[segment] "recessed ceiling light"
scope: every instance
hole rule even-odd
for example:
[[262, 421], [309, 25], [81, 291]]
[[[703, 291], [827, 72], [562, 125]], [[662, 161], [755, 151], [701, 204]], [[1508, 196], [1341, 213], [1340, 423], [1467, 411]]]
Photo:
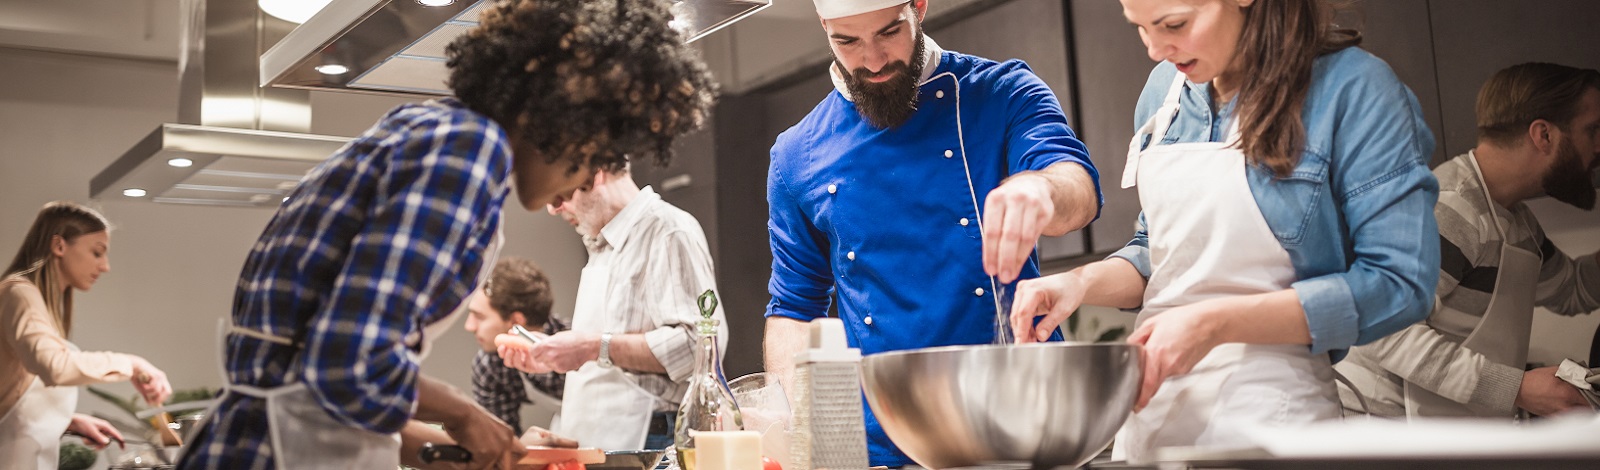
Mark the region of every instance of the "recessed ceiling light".
[[147, 192], [143, 189], [135, 188], [127, 188], [122, 191], [124, 196], [137, 198], [146, 196]]
[[418, 3], [425, 6], [435, 7], [446, 6], [455, 3], [455, 0], [417, 0]]
[[170, 166], [178, 168], [186, 168], [192, 166], [194, 162], [191, 159], [179, 157], [181, 158], [173, 158], [168, 160], [167, 162]]
[[258, 4], [263, 11], [272, 16], [295, 23], [304, 23], [327, 5], [332, 0], [258, 0]]
[[345, 66], [337, 64], [327, 64], [318, 66], [314, 67], [314, 69], [319, 72], [326, 75], [341, 75], [346, 73], [350, 70]]

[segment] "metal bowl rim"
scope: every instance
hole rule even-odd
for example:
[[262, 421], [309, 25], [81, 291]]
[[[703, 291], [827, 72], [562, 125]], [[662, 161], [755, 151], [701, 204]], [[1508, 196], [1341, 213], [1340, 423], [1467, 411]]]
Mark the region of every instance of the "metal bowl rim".
[[934, 354], [955, 351], [981, 351], [1001, 349], [1039, 349], [1043, 348], [1062, 349], [1094, 348], [1115, 349], [1122, 349], [1131, 348], [1139, 351], [1140, 345], [1120, 342], [1116, 343], [1103, 343], [1068, 341], [1055, 342], [1019, 344], [997, 344], [955, 345], [880, 352], [863, 356], [864, 361], [876, 358], [881, 358], [928, 354]]

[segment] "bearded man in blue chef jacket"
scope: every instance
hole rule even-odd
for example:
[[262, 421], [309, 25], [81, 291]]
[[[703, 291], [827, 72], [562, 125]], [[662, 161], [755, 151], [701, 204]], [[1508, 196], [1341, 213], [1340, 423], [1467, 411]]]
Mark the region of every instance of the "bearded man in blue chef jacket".
[[[794, 354], [805, 348], [806, 322], [828, 315], [831, 294], [836, 292], [851, 346], [866, 354], [936, 346], [991, 343], [995, 334], [995, 292], [1002, 284], [1039, 276], [1034, 251], [1039, 235], [1060, 235], [1081, 228], [1097, 216], [1101, 201], [1097, 173], [1051, 90], [1022, 61], [997, 62], [944, 49], [922, 33], [927, 0], [814, 0], [835, 61], [829, 70], [836, 89], [801, 121], [780, 135], [772, 149], [768, 183], [770, 244], [774, 256], [765, 334], [765, 367], [790, 386]], [[871, 465], [903, 466], [912, 462], [894, 446], [868, 408], [865, 416]]]

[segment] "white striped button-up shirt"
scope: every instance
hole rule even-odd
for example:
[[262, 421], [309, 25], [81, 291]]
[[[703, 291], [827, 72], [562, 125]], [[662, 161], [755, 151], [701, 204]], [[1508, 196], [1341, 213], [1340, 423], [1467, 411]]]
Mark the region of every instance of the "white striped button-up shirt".
[[[605, 312], [574, 312], [574, 324], [581, 315], [606, 314], [605, 330], [616, 335], [644, 333], [649, 349], [666, 370], [666, 374], [626, 372], [639, 386], [663, 399], [657, 411], [675, 410], [687, 390], [687, 380], [694, 371], [696, 348], [699, 338], [694, 328], [701, 316], [696, 298], [707, 289], [716, 290], [712, 258], [701, 226], [692, 215], [668, 203], [647, 186], [601, 229], [599, 236], [584, 240], [590, 256], [587, 265], [608, 267], [610, 272], [604, 303]], [[713, 316], [718, 322], [718, 353], [726, 347], [727, 327], [723, 310], [719, 304]]]

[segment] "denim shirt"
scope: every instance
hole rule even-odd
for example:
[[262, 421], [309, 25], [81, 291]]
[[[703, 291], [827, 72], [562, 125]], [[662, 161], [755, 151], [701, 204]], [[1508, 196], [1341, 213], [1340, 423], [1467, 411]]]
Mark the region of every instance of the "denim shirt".
[[[1426, 318], [1432, 308], [1439, 269], [1439, 236], [1433, 213], [1439, 186], [1427, 165], [1435, 144], [1413, 93], [1396, 77], [1386, 63], [1360, 48], [1352, 47], [1317, 58], [1301, 118], [1306, 128], [1306, 145], [1290, 175], [1279, 179], [1264, 165], [1247, 165], [1247, 183], [1267, 224], [1291, 258], [1297, 281], [1292, 284], [1307, 317], [1313, 355], [1330, 352], [1337, 362], [1349, 347], [1377, 340]], [[1223, 141], [1233, 117], [1233, 103], [1213, 107], [1209, 84], [1187, 83], [1179, 111], [1161, 144]], [[1153, 69], [1137, 104], [1135, 128], [1153, 116], [1161, 105], [1177, 70], [1165, 61]], [[1112, 256], [1128, 260], [1148, 279], [1151, 267], [1145, 219], [1141, 215], [1134, 239]]]

